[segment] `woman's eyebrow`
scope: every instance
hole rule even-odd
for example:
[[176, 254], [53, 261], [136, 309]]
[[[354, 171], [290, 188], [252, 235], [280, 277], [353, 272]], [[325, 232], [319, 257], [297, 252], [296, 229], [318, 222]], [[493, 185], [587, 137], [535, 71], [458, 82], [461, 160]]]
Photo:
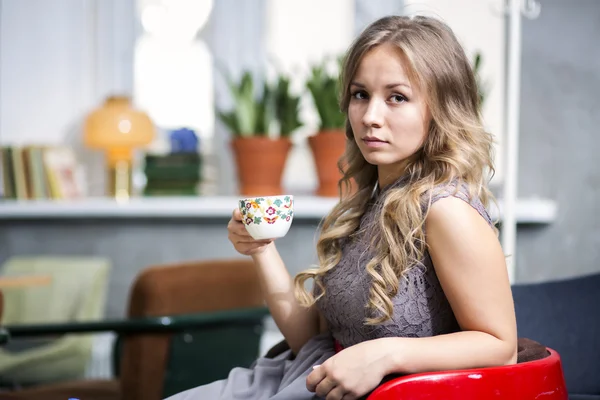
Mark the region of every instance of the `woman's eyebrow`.
[[[406, 84], [408, 83], [399, 82], [397, 83], [391, 83], [386, 85], [385, 87], [388, 89], [399, 87], [404, 87], [410, 89], [411, 89], [410, 85]], [[359, 82], [352, 82], [351, 85], [354, 86], [361, 88], [364, 88], [367, 87], [363, 84]]]

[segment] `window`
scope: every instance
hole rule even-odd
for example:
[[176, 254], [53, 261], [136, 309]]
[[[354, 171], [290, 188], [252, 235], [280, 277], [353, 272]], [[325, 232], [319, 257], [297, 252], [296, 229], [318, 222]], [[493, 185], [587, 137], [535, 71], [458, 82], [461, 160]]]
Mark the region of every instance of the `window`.
[[213, 0], [138, 0], [137, 15], [143, 29], [136, 42], [134, 53], [134, 97], [136, 104], [147, 112], [159, 128], [168, 130], [186, 127], [195, 130], [200, 138], [211, 138], [214, 130], [214, 116], [212, 54], [199, 33], [208, 21], [213, 5]]

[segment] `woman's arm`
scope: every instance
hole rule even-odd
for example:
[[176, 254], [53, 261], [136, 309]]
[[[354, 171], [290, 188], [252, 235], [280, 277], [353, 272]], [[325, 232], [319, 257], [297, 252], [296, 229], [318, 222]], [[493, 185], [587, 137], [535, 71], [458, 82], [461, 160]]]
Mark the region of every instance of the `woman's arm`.
[[319, 333], [319, 314], [315, 306], [308, 309], [299, 305], [295, 298], [293, 282], [272, 240], [255, 240], [250, 236], [242, 222], [242, 215], [239, 209], [235, 209], [231, 219], [228, 224], [229, 239], [237, 251], [241, 254], [251, 256], [258, 270], [260, 284], [270, 312], [278, 327], [283, 334], [288, 344], [295, 353], [311, 338]]
[[314, 305], [307, 309], [298, 303], [294, 295], [294, 283], [275, 246], [272, 242], [262, 253], [251, 255], [259, 270], [261, 286], [266, 299], [267, 305], [277, 325], [293, 352], [297, 354], [300, 349], [309, 339], [318, 334], [320, 330], [319, 313]]
[[433, 203], [426, 221], [426, 241], [438, 278], [461, 328], [461, 332], [425, 338], [402, 338], [382, 339], [380, 344], [386, 347], [388, 355], [385, 370], [389, 373], [414, 373], [427, 371], [496, 366], [515, 363], [517, 352], [517, 332], [513, 300], [504, 256], [497, 237], [486, 221], [472, 207], [462, 200], [454, 197], [448, 197]]

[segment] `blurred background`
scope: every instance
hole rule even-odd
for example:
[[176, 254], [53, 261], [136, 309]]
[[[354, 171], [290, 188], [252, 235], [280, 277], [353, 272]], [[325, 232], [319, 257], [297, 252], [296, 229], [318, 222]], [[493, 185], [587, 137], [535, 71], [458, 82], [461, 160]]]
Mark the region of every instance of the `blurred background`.
[[[600, 273], [600, 170], [597, 166], [600, 76], [600, 2], [593, 0], [503, 1], [497, 0], [0, 0], [0, 265], [0, 288], [4, 294], [4, 325], [131, 318], [134, 282], [151, 266], [166, 267], [241, 258], [227, 240], [226, 223], [241, 196], [287, 193], [295, 196], [295, 220], [289, 234], [277, 244], [291, 275], [316, 263], [314, 246], [319, 221], [335, 203], [335, 174], [327, 176], [339, 154], [340, 120], [335, 108], [339, 59], [357, 34], [372, 21], [389, 14], [424, 14], [441, 18], [454, 29], [477, 73], [485, 127], [496, 136], [496, 173], [491, 183], [499, 204], [491, 210], [499, 219], [513, 283], [536, 283]], [[108, 378], [117, 374], [110, 360], [117, 335], [103, 333], [56, 356], [56, 338], [18, 341], [0, 354], [0, 384], [10, 387], [61, 381], [75, 377]], [[261, 337], [261, 353], [281, 336], [269, 320]], [[43, 368], [69, 356], [82, 360], [53, 375]], [[211, 266], [196, 279], [220, 276]], [[52, 362], [33, 351], [54, 353]], [[510, 18], [509, 2], [519, 8]]]

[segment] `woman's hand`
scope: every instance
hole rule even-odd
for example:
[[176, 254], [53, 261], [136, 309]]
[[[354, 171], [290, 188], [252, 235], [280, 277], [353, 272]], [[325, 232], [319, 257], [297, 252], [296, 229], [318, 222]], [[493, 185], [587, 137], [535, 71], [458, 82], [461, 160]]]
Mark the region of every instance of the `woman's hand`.
[[364, 395], [375, 388], [387, 373], [388, 354], [380, 340], [374, 340], [361, 343], [343, 350], [330, 358], [311, 372], [307, 378], [307, 389], [328, 400], [354, 400]]
[[249, 235], [242, 221], [242, 215], [239, 209], [235, 209], [227, 227], [229, 233], [228, 237], [236, 250], [243, 255], [254, 255], [262, 253], [274, 240], [255, 240]]

